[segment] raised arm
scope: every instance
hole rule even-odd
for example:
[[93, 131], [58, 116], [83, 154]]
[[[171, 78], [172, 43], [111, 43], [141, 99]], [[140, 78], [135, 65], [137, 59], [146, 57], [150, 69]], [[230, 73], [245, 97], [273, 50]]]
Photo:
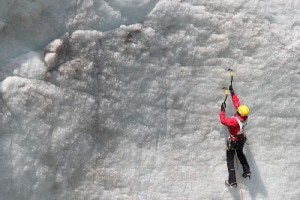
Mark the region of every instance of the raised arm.
[[233, 105], [235, 108], [236, 109], [240, 106], [240, 102], [238, 96], [235, 94], [234, 94], [230, 97], [232, 97], [232, 101]]
[[229, 88], [231, 94], [233, 106], [235, 107], [236, 110], [240, 105], [240, 102], [238, 97], [235, 93], [233, 89], [232, 85], [230, 85]]
[[221, 111], [219, 115], [220, 121], [223, 125], [228, 126], [233, 126], [237, 125], [238, 122], [237, 121], [235, 118], [227, 118], [225, 112], [226, 111]]

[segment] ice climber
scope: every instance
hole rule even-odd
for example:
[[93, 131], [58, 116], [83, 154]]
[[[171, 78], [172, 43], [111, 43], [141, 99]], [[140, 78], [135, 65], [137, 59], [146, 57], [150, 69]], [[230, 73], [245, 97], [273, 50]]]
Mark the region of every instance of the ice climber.
[[226, 155], [227, 165], [229, 176], [228, 180], [225, 181], [225, 184], [232, 187], [237, 187], [234, 163], [234, 158], [235, 154], [236, 154], [242, 166], [243, 170], [243, 178], [250, 178], [251, 174], [249, 165], [243, 151], [244, 144], [246, 140], [246, 137], [244, 133], [244, 128], [247, 124], [247, 120], [250, 110], [246, 105], [241, 105], [238, 96], [234, 92], [232, 85], [230, 85], [229, 89], [231, 94], [233, 105], [237, 111], [235, 115], [230, 118], [227, 118], [225, 112], [226, 105], [225, 102], [221, 105], [221, 110], [219, 115], [220, 121], [223, 125], [227, 126], [229, 131], [230, 135], [227, 141], [227, 148]]

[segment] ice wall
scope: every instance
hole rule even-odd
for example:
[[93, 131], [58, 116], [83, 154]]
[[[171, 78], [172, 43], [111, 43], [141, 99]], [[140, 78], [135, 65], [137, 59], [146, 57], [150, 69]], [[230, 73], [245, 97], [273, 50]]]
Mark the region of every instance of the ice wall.
[[[240, 199], [240, 190], [245, 199], [298, 199], [300, 194], [296, 188], [299, 184], [299, 105], [300, 87], [299, 82], [300, 30], [299, 23], [300, 1], [211, 1], [143, 1], [61, 1], [57, 2], [29, 1], [1, 1], [0, 46], [17, 46], [14, 50], [0, 51], [2, 65], [1, 69], [0, 134], [0, 199], [16, 200], [21, 199], [162, 199], [166, 200], [181, 199]], [[234, 87], [242, 102], [252, 108], [247, 132], [249, 140], [245, 150], [253, 175], [250, 181], [239, 180], [241, 189], [227, 189], [224, 184], [227, 174], [224, 143], [227, 131], [218, 121], [219, 108], [224, 96], [221, 88], [229, 84], [228, 66], [235, 70]], [[28, 14], [25, 19], [19, 13], [7, 12], [6, 7]], [[233, 114], [234, 110], [228, 101], [227, 114]], [[19, 56], [9, 61], [15, 55]]]
[[72, 32], [79, 29], [90, 29], [104, 31], [112, 30], [123, 24], [127, 25], [130, 24], [144, 21], [145, 17], [153, 8], [158, 0], [145, 0], [141, 1], [135, 0], [128, 0], [124, 1], [114, 0], [107, 1], [103, 0], [53, 0], [49, 1], [45, 0], [39, 0], [35, 1], [29, 0], [2, 0], [0, 3], [0, 42], [1, 46], [0, 53], [0, 65], [2, 66], [8, 62], [12, 58], [32, 50], [36, 51], [41, 49], [52, 40], [67, 32]]

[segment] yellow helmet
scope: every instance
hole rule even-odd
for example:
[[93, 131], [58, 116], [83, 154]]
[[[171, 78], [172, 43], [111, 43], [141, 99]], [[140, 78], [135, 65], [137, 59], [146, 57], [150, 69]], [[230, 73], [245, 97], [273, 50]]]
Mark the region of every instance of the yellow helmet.
[[240, 115], [241, 117], [245, 117], [249, 115], [250, 111], [248, 107], [246, 105], [242, 105], [238, 107], [237, 111]]

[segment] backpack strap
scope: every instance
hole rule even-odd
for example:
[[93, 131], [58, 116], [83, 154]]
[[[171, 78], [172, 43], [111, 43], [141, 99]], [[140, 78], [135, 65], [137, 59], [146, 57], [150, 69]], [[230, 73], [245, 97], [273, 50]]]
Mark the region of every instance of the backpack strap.
[[247, 121], [245, 121], [241, 122], [238, 118], [234, 116], [234, 117], [237, 121], [240, 127], [240, 130], [237, 134], [237, 135], [244, 134], [244, 130], [246, 125], [247, 125]]

